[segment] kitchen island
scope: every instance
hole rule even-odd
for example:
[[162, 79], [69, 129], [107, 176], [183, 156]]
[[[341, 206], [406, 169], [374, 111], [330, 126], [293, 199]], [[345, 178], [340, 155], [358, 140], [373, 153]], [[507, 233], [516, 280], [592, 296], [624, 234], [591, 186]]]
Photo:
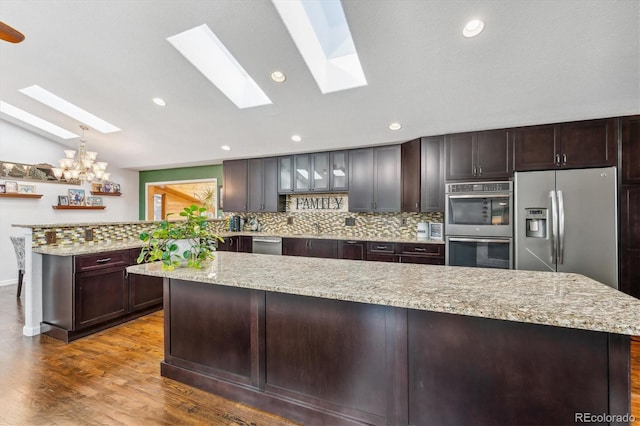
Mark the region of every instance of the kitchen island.
[[571, 424], [588, 415], [603, 415], [606, 422], [626, 424], [630, 410], [629, 359], [629, 335], [640, 335], [640, 301], [580, 275], [338, 260], [219, 252], [215, 260], [201, 270], [180, 269], [167, 273], [157, 264], [131, 266], [128, 273], [164, 277], [165, 358], [161, 366], [161, 375], [308, 424]]

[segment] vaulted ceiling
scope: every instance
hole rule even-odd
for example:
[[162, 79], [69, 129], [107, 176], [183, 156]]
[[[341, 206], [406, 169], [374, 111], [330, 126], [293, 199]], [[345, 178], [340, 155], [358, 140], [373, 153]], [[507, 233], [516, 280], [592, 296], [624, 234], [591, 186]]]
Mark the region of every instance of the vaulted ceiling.
[[[640, 2], [635, 0], [491, 1], [419, 0], [343, 0], [343, 8], [369, 85], [328, 94], [322, 94], [271, 1], [263, 0], [44, 0], [38, 1], [0, 0], [0, 20], [23, 32], [27, 39], [19, 44], [0, 42], [0, 99], [71, 131], [79, 132], [79, 122], [31, 99], [17, 90], [36, 84], [118, 126], [122, 131], [104, 135], [92, 129], [85, 135], [91, 149], [116, 166], [141, 170], [216, 163], [229, 159], [375, 145], [437, 134], [640, 113]], [[274, 103], [242, 110], [237, 108], [165, 39], [201, 24], [207, 24]], [[462, 26], [471, 18], [484, 19], [485, 31], [471, 40], [461, 36]], [[273, 70], [282, 70], [288, 78], [283, 84], [274, 83], [269, 76]], [[76, 148], [77, 140], [62, 140], [25, 126], [60, 143]], [[167, 106], [161, 109], [150, 101], [157, 95], [167, 100]], [[394, 120], [404, 125], [395, 133], [387, 128]], [[302, 142], [291, 142], [293, 133], [303, 136]], [[0, 118], [21, 125], [5, 114]], [[230, 145], [231, 151], [221, 151], [221, 145]]]

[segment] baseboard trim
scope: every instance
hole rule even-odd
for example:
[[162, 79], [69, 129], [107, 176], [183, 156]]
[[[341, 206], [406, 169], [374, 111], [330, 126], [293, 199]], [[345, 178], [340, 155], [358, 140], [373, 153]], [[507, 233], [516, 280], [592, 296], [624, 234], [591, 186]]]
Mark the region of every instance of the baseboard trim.
[[16, 279], [14, 279], [4, 280], [0, 281], [0, 287], [12, 285], [17, 285], [18, 281], [17, 277]]

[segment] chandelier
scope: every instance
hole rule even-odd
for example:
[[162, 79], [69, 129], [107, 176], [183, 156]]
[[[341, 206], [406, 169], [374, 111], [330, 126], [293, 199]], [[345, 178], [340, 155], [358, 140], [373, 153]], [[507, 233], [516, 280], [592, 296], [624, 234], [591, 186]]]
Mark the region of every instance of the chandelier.
[[77, 152], [74, 150], [64, 150], [65, 158], [59, 160], [60, 167], [52, 168], [55, 177], [59, 180], [63, 177], [68, 181], [72, 180], [89, 181], [109, 181], [110, 173], [106, 172], [107, 162], [96, 161], [97, 153], [92, 151], [87, 151], [87, 144], [84, 138], [84, 131], [89, 128], [81, 124], [82, 134], [80, 140], [80, 144]]

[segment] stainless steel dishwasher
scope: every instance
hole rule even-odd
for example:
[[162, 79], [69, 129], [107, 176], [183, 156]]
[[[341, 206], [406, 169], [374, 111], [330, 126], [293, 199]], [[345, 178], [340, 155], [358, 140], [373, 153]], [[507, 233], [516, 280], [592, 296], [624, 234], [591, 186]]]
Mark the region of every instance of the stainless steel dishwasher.
[[252, 252], [261, 254], [282, 255], [282, 238], [278, 237], [253, 237], [252, 242]]

